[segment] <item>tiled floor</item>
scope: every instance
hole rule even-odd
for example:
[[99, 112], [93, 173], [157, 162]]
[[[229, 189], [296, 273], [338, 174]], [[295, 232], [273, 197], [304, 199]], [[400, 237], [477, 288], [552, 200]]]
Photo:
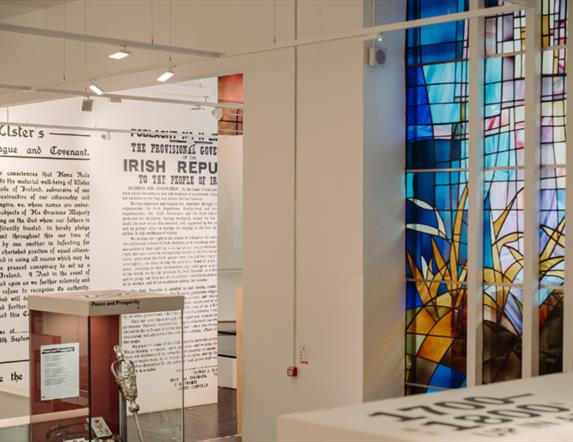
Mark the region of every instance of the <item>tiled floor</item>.
[[[224, 388], [219, 388], [219, 403], [189, 408], [185, 410], [185, 442], [206, 441], [240, 442], [240, 438], [235, 437], [237, 430], [236, 395], [236, 390]], [[141, 425], [145, 438], [145, 442], [166, 442], [179, 440], [180, 417], [178, 413], [169, 412], [165, 413], [153, 413], [141, 416]], [[130, 441], [136, 442], [137, 438], [131, 418], [129, 428]]]
[[[198, 441], [236, 435], [237, 427], [236, 390], [225, 388], [219, 388], [219, 399], [217, 404], [201, 406], [186, 410], [186, 441]], [[233, 442], [231, 439], [225, 442]]]

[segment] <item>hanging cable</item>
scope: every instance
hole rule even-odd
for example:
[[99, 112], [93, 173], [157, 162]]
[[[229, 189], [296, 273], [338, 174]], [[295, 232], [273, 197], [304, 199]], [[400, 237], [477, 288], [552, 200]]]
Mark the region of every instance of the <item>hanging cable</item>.
[[370, 26], [373, 27], [375, 26], [376, 22], [375, 16], [376, 10], [376, 0], [371, 0], [371, 15]]
[[[88, 75], [88, 71], [87, 52], [87, 39], [88, 38], [84, 39], [84, 70], [85, 76], [87, 79]], [[84, 16], [84, 36], [87, 36], [87, 0], [84, 0], [84, 6], [83, 10]]]
[[172, 67], [172, 53], [171, 49], [172, 45], [172, 0], [169, 0], [169, 51], [169, 65], [171, 69]]
[[[63, 38], [63, 67], [62, 78], [65, 83], [66, 80], [66, 76], [67, 54], [67, 40]], [[67, 17], [66, 13], [67, 13], [66, 9], [67, 1], [64, 1], [63, 8], [63, 28], [65, 33], [67, 30]]]
[[154, 1], [152, 0], [150, 0], [150, 28], [151, 38], [150, 40], [151, 44], [154, 44]]
[[277, 40], [276, 27], [276, 0], [273, 0], [273, 44], [276, 44]]

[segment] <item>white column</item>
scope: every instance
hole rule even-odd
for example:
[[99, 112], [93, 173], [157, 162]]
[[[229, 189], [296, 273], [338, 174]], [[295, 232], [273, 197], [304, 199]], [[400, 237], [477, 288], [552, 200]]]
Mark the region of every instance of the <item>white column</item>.
[[538, 288], [539, 284], [539, 231], [540, 219], [539, 215], [540, 187], [540, 114], [539, 110], [540, 94], [540, 14], [539, 5], [526, 8], [525, 79], [525, 147], [524, 194], [524, 267], [523, 294], [522, 377], [527, 378], [538, 374], [539, 354]]
[[[482, 331], [483, 275], [483, 132], [484, 60], [484, 17], [472, 18], [469, 24], [469, 67], [468, 138], [469, 160], [468, 207], [468, 269], [467, 292], [467, 356], [466, 360], [467, 382], [469, 387], [481, 384], [482, 380], [482, 358], [483, 336]], [[471, 0], [470, 5], [471, 9], [483, 7], [483, 0]]]

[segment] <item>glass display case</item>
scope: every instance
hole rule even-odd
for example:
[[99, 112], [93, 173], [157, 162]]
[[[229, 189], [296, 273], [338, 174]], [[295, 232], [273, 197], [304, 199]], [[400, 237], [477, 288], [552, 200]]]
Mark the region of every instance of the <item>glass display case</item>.
[[129, 291], [106, 291], [33, 295], [29, 297], [30, 321], [30, 436], [31, 442], [98, 441], [145, 442], [183, 440], [183, 350], [182, 327], [184, 300], [181, 296]]

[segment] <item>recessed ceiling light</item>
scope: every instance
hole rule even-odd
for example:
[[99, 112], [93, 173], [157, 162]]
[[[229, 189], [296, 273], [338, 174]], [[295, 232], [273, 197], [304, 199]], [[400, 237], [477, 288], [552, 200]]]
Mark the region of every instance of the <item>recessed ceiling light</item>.
[[125, 58], [129, 56], [130, 54], [130, 52], [125, 48], [121, 48], [121, 49], [114, 53], [108, 56], [111, 58], [115, 60], [120, 60]]
[[98, 95], [101, 95], [105, 92], [99, 86], [92, 82], [88, 87], [91, 91]]
[[168, 80], [174, 76], [174, 73], [172, 69], [170, 67], [170, 69], [161, 74], [158, 78], [157, 76], [157, 81], [162, 82], [164, 82]]

